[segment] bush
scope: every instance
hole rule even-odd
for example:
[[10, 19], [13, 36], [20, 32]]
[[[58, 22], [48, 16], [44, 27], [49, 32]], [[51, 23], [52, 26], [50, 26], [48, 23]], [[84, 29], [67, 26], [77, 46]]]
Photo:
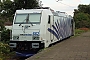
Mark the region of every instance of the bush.
[[0, 60], [12, 60], [11, 57], [15, 56], [15, 52], [10, 52], [10, 48], [8, 44], [0, 42]]
[[9, 45], [4, 43], [0, 42], [0, 60], [5, 60], [6, 58], [10, 52], [10, 50]]
[[10, 45], [6, 44], [0, 42], [0, 53], [7, 54], [10, 52], [9, 47], [9, 46]]
[[[86, 8], [85, 5], [80, 5], [79, 4], [78, 9], [73, 10], [75, 11], [74, 14], [75, 26], [77, 28], [81, 28], [85, 27], [86, 28], [90, 28], [90, 14], [86, 12], [90, 12], [87, 10], [89, 9], [89, 5], [86, 5]], [[86, 9], [83, 9], [84, 8]]]
[[10, 30], [8, 28], [6, 31], [6, 29], [2, 31], [1, 34], [1, 41], [5, 42], [6, 43], [10, 41]]

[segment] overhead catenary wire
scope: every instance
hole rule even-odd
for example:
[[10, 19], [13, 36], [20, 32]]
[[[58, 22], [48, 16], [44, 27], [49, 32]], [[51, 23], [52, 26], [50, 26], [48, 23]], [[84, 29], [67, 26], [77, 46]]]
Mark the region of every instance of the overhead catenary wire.
[[63, 3], [62, 2], [56, 1], [56, 2], [60, 3], [69, 7], [74, 8], [73, 6]]
[[[73, 9], [75, 9], [75, 7], [67, 4], [60, 2], [64, 0], [58, 0], [55, 2], [57, 2], [61, 4], [65, 5]], [[79, 3], [81, 3], [81, 0], [78, 0]], [[72, 14], [73, 14], [73, 13], [72, 12]]]
[[[60, 2], [58, 2], [63, 0], [57, 0], [59, 1], [55, 1], [57, 2], [69, 7], [73, 9], [74, 9], [74, 7], [70, 5]], [[73, 13], [72, 12], [72, 14], [73, 14]]]
[[[64, 5], [69, 6], [69, 7], [74, 8], [73, 6], [60, 2], [58, 1], [64, 1], [62, 0], [57, 0], [56, 2], [60, 3]], [[79, 0], [77, 1], [81, 3], [81, 0]]]
[[63, 0], [58, 0], [55, 2], [61, 1]]

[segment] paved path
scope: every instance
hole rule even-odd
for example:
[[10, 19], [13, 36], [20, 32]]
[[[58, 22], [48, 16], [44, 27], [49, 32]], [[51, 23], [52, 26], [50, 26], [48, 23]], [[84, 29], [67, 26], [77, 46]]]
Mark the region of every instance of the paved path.
[[51, 47], [47, 48], [45, 48], [42, 52], [38, 53], [35, 55], [25, 60], [90, 60], [90, 32], [85, 32], [87, 33], [84, 33], [80, 36], [71, 38], [63, 41]]

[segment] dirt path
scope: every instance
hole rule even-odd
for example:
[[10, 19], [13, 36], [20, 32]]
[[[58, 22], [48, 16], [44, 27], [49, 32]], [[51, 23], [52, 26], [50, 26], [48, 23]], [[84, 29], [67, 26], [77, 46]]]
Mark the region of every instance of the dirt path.
[[71, 38], [63, 41], [49, 48], [44, 49], [42, 52], [38, 53], [35, 55], [25, 60], [90, 60], [90, 32], [85, 32], [87, 33], [84, 33], [81, 35], [80, 36]]

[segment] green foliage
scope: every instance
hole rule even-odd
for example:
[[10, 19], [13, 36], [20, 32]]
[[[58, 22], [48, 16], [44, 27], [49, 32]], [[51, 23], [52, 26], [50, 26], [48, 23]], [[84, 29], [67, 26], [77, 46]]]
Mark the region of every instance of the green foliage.
[[75, 29], [75, 36], [78, 36], [82, 33], [87, 32], [85, 30]]
[[89, 5], [85, 5], [81, 4], [78, 6], [78, 10], [81, 12], [90, 14], [90, 3]]
[[6, 44], [0, 42], [0, 53], [4, 54], [8, 54], [10, 52], [9, 47], [9, 46], [10, 45]]
[[16, 6], [16, 9], [23, 9], [21, 8], [26, 9], [33, 9], [31, 8], [39, 7], [38, 2], [35, 0], [14, 0], [14, 6]]
[[10, 53], [9, 45], [7, 44], [5, 44], [0, 42], [0, 59], [5, 60], [6, 59], [5, 56], [8, 56], [6, 55]]
[[4, 22], [5, 21], [0, 20], [0, 31], [4, 30], [5, 29]]
[[1, 34], [1, 41], [6, 42], [4, 43], [8, 43], [10, 40], [10, 30], [8, 28], [6, 31], [6, 29], [2, 31]]
[[0, 11], [1, 12], [0, 15], [1, 20], [5, 21], [9, 21], [12, 16], [12, 13], [11, 8], [13, 8], [12, 3], [12, 1], [7, 0], [5, 1], [0, 3], [1, 10]]
[[0, 2], [0, 10], [1, 14], [0, 12], [0, 18], [3, 20], [7, 21], [11, 21], [12, 22], [14, 14], [17, 9], [23, 9], [21, 8], [26, 9], [31, 9], [37, 7], [39, 7], [39, 5], [37, 1], [35, 0], [12, 0], [14, 1], [8, 0], [3, 1], [5, 2]]
[[90, 4], [88, 5], [80, 5], [79, 4], [78, 9], [73, 10], [76, 12], [74, 12], [74, 16], [75, 24], [76, 28], [86, 28], [84, 27], [89, 28], [90, 28]]
[[90, 20], [88, 16], [90, 15], [88, 14], [87, 14], [80, 12], [81, 13], [77, 13], [74, 17], [74, 21], [75, 19], [76, 24], [75, 24], [77, 28], [82, 28], [83, 27], [90, 28]]
[[10, 52], [10, 49], [8, 44], [0, 42], [0, 60], [8, 60], [13, 56], [15, 55], [15, 52]]

